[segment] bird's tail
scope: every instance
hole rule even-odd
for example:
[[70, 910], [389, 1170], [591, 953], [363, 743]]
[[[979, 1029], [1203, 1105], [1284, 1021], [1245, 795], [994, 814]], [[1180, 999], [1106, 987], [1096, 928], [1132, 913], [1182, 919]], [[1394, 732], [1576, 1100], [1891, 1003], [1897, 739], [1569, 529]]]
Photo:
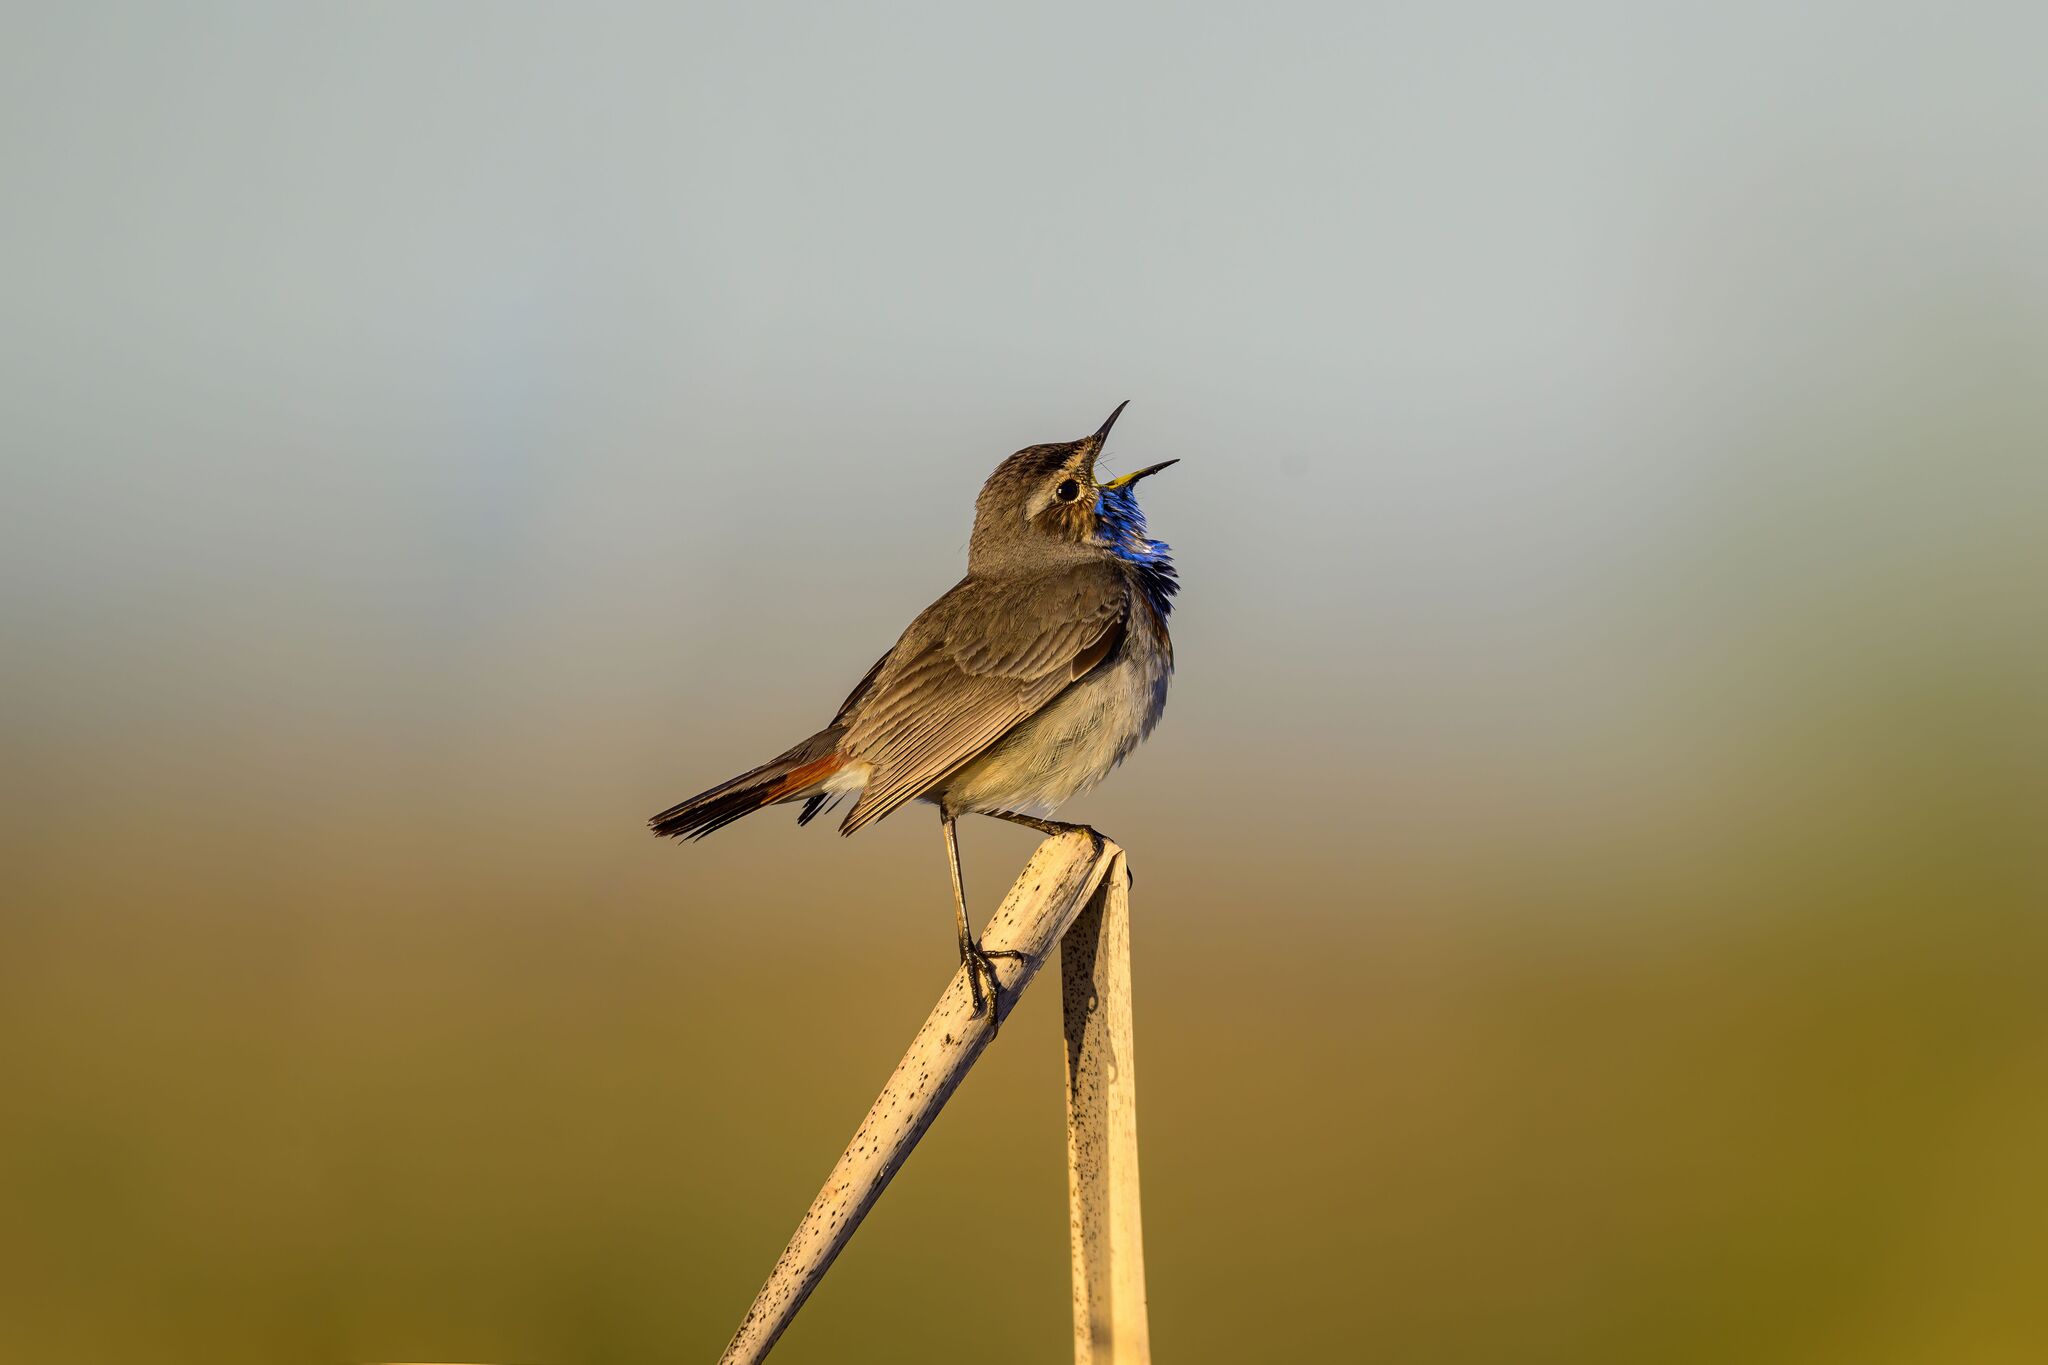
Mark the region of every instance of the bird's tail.
[[813, 736], [766, 763], [669, 808], [650, 819], [650, 828], [657, 836], [690, 839], [702, 837], [768, 805], [798, 799], [807, 799], [800, 821], [807, 822], [831, 797], [820, 789], [846, 762], [836, 749], [841, 730], [835, 725]]

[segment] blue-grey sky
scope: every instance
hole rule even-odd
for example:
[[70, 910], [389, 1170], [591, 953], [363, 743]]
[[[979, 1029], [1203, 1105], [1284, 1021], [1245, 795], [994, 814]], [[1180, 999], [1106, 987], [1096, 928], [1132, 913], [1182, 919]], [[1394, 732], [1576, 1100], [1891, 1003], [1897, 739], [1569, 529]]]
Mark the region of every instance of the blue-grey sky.
[[656, 804], [786, 744], [958, 570], [977, 483], [1013, 447], [1083, 433], [1128, 397], [1111, 464], [1183, 460], [1146, 498], [1184, 567], [1180, 682], [1157, 750], [1101, 798], [1173, 809], [1208, 780], [1313, 804], [1450, 802], [1552, 770], [1651, 784], [1746, 725], [1714, 668], [1874, 600], [1878, 637], [1995, 609], [1973, 587], [2033, 565], [2048, 262], [2038, 6], [1576, 5], [1556, 6], [1040, 7], [26, 6], [0, 53], [0, 383], [9, 458], [4, 623], [43, 766], [76, 775], [78, 745], [154, 726], [282, 736], [319, 754], [364, 729], [447, 743], [589, 715]]

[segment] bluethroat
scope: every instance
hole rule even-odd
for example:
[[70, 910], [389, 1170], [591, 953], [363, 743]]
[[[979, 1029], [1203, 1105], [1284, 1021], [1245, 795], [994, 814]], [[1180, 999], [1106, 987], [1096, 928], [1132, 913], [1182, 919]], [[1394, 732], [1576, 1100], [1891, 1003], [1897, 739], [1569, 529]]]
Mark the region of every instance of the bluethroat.
[[978, 494], [966, 576], [918, 616], [853, 689], [828, 725], [764, 764], [664, 810], [649, 822], [656, 835], [697, 839], [770, 804], [801, 802], [800, 825], [843, 798], [855, 798], [839, 829], [848, 835], [916, 798], [938, 807], [954, 895], [958, 944], [977, 1014], [986, 998], [992, 1022], [998, 1021], [998, 984], [990, 957], [969, 930], [955, 826], [963, 813], [982, 813], [1054, 834], [1073, 828], [1042, 819], [1107, 775], [1151, 732], [1164, 707], [1174, 657], [1166, 622], [1178, 583], [1167, 545], [1148, 538], [1134, 487], [1174, 459], [1100, 482], [1094, 469], [1122, 405], [1093, 434], [1077, 441], [1029, 446], [1002, 461]]

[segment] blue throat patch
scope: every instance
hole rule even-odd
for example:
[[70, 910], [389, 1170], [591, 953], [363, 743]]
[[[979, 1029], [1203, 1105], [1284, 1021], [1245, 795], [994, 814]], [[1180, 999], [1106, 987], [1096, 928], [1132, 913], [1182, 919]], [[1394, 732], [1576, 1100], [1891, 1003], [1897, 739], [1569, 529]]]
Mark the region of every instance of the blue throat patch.
[[1171, 599], [1179, 587], [1168, 544], [1147, 538], [1145, 519], [1131, 487], [1099, 490], [1095, 509], [1102, 540], [1118, 559], [1134, 568], [1138, 585], [1162, 621], [1171, 613]]

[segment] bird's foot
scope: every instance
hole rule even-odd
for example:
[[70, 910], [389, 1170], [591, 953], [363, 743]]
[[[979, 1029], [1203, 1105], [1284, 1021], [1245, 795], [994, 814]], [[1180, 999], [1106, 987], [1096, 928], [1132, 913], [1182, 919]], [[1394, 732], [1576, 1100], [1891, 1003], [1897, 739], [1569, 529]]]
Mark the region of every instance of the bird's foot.
[[1048, 820], [1015, 812], [999, 810], [990, 810], [983, 813], [989, 816], [1036, 830], [1048, 836], [1058, 836], [1076, 832], [1095, 833], [1089, 826]]
[[1025, 959], [1028, 954], [1013, 950], [984, 950], [978, 942], [963, 939], [960, 946], [962, 964], [968, 968], [968, 979], [974, 1015], [980, 1015], [986, 1000], [993, 1036], [1000, 1028], [1000, 983], [995, 970], [993, 958]]

